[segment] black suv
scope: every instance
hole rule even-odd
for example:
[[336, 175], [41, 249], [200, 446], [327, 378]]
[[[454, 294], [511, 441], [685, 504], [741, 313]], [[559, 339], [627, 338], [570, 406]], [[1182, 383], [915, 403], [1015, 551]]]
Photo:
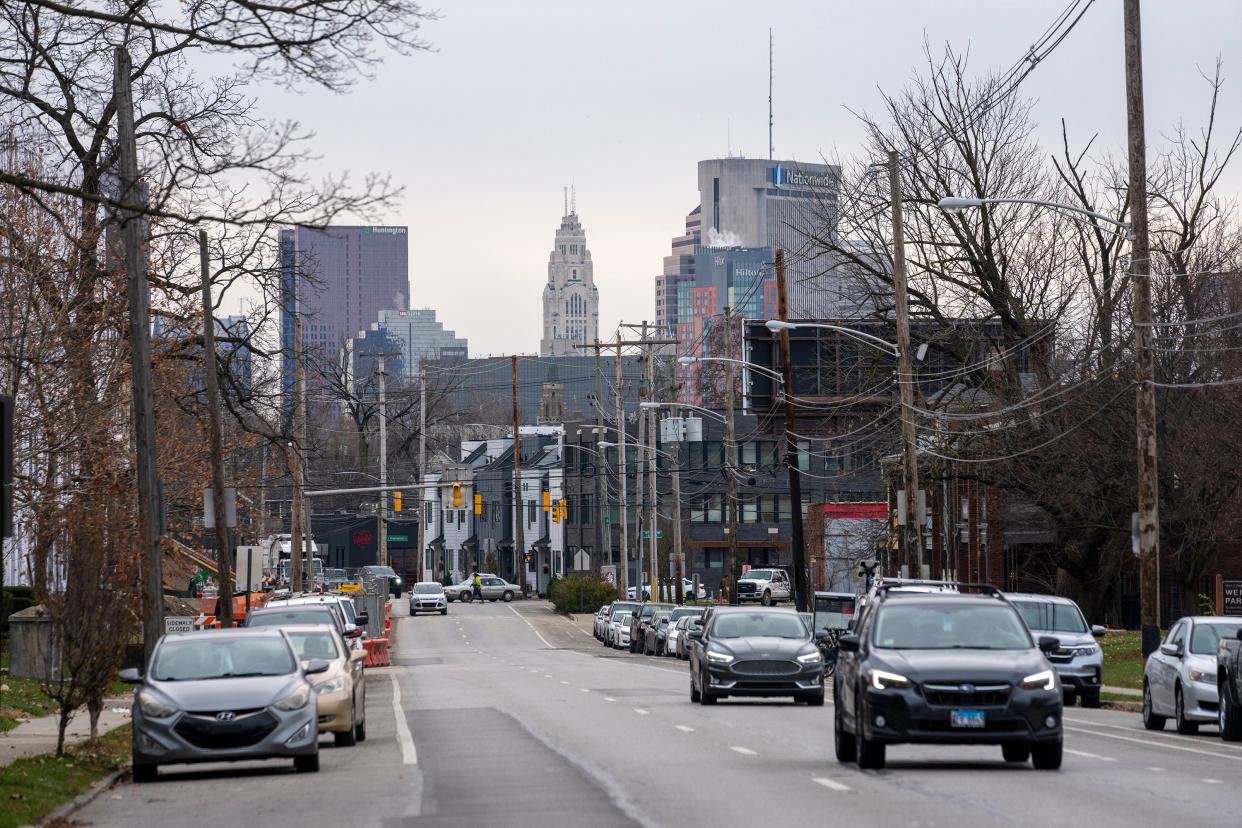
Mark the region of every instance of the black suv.
[[629, 653], [644, 652], [645, 636], [649, 629], [649, 623], [653, 615], [660, 610], [671, 610], [675, 608], [673, 604], [668, 603], [646, 602], [633, 612], [629, 620]]
[[959, 744], [1001, 744], [1005, 761], [1024, 762], [1031, 758], [1036, 769], [1058, 769], [1062, 760], [1062, 692], [1058, 675], [1045, 656], [1060, 645], [1055, 637], [1043, 636], [1035, 642], [1016, 608], [993, 586], [954, 584], [949, 592], [910, 592], [882, 585], [875, 592], [856, 628], [840, 638], [834, 683], [836, 756], [840, 762], [857, 762], [862, 768], [883, 768], [887, 745], [904, 743]]

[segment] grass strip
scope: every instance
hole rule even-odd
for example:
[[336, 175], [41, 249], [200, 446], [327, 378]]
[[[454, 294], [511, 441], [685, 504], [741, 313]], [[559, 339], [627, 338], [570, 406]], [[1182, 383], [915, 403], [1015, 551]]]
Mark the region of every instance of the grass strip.
[[50, 754], [17, 760], [0, 771], [0, 828], [12, 828], [33, 824], [56, 808], [86, 791], [95, 783], [114, 771], [124, 767], [131, 759], [131, 726], [127, 724], [105, 735], [96, 742], [82, 743], [69, 749], [62, 758]]

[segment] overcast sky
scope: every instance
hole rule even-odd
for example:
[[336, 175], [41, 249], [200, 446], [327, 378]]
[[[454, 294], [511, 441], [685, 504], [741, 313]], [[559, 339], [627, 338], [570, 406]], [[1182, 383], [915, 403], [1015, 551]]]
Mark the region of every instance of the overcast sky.
[[[407, 193], [385, 223], [409, 225], [412, 307], [433, 307], [446, 325], [468, 339], [472, 356], [538, 350], [547, 259], [562, 210], [562, 187], [574, 182], [601, 299], [601, 336], [610, 336], [618, 322], [654, 319], [653, 281], [687, 212], [697, 204], [696, 162], [731, 150], [766, 158], [768, 28], [775, 36], [775, 146], [777, 157], [809, 161], [856, 153], [862, 136], [852, 110], [876, 110], [879, 89], [896, 90], [921, 67], [922, 40], [969, 49], [976, 73], [1010, 66], [1046, 28], [1068, 0], [914, 0], [789, 2], [744, 0], [632, 0], [620, 4], [571, 0], [441, 0], [442, 19], [424, 29], [437, 51], [389, 60], [376, 77], [343, 96], [260, 89], [260, 102], [271, 117], [295, 118], [315, 131], [323, 169], [390, 172]], [[1234, 128], [1242, 121], [1242, 2], [1235, 0], [1148, 1], [1143, 11], [1148, 144], [1155, 150], [1161, 133], [1180, 119], [1197, 128], [1204, 117], [1207, 87], [1199, 75], [1222, 56], [1227, 80], [1222, 125]], [[1078, 141], [1099, 132], [1098, 148], [1122, 152], [1125, 133], [1121, 0], [1097, 0], [1066, 42], [1026, 80], [1020, 92], [1035, 99], [1041, 139], [1055, 146], [1062, 116]], [[1236, 193], [1242, 176], [1235, 170], [1226, 189]]]

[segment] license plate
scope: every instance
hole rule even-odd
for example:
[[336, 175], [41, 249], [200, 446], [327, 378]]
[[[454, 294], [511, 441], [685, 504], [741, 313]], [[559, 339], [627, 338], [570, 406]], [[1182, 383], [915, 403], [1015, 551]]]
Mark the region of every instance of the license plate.
[[971, 728], [980, 729], [985, 727], [985, 712], [982, 710], [955, 710], [951, 710], [951, 726], [957, 728]]

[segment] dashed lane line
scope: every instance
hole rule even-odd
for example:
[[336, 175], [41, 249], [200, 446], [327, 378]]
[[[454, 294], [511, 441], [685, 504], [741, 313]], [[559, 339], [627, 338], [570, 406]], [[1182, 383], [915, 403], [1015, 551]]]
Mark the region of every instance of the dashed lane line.
[[616, 699], [612, 697], [605, 696], [604, 699], [607, 702], [616, 702]]
[[694, 732], [694, 728], [688, 726], [682, 725], [675, 725], [676, 729], [683, 732], [688, 733]]
[[730, 746], [731, 750], [742, 755], [749, 756], [754, 756], [758, 755], [756, 751], [742, 746]]
[[1203, 778], [1201, 781], [1207, 784], [1223, 784], [1222, 780], [1211, 778]]
[[1071, 755], [1108, 762], [1116, 762], [1115, 758], [1103, 756], [1097, 754], [1064, 748], [1064, 752]]
[[1162, 767], [1152, 766], [1148, 766], [1146, 769], [1151, 772], [1155, 772], [1159, 773], [1162, 772], [1166, 772], [1166, 769]]
[[852, 792], [852, 788], [845, 784], [836, 780], [826, 777], [812, 777], [813, 782], [833, 791], [847, 793]]
[[649, 715], [649, 711], [645, 709], [638, 708], [634, 708], [634, 713], [641, 715]]

